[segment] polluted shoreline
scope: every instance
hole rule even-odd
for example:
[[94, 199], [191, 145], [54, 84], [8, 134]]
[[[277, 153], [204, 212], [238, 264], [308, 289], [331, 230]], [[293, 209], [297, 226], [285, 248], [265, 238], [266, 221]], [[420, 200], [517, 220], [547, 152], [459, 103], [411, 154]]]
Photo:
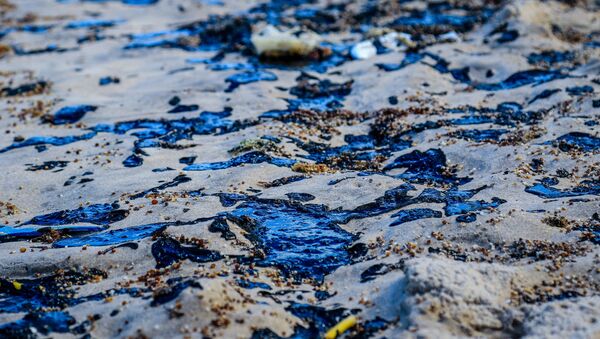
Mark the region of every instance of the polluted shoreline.
[[171, 336], [189, 338], [391, 338], [467, 337], [592, 338], [600, 336], [600, 132], [600, 7], [593, 1], [545, 1], [267, 0], [247, 1], [167, 0], [0, 0], [0, 164], [0, 336], [10, 338], [139, 338]]

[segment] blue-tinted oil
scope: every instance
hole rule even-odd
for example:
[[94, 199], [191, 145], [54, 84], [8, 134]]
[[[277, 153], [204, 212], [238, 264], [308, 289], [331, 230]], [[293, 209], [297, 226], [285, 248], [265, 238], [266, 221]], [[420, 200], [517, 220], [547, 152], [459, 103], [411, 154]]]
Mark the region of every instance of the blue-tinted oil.
[[579, 96], [587, 94], [590, 94], [594, 92], [594, 88], [593, 87], [588, 85], [583, 85], [585, 86], [578, 86], [568, 87], [566, 88], [566, 92], [570, 95], [575, 96]]
[[580, 150], [586, 152], [590, 152], [600, 150], [600, 138], [591, 135], [586, 133], [580, 132], [571, 132], [560, 137], [556, 139], [553, 143], [561, 150], [566, 152], [572, 150]]
[[70, 331], [70, 326], [74, 325], [77, 321], [72, 316], [65, 312], [57, 311], [51, 311], [49, 312], [29, 313], [19, 320], [0, 325], [0, 336], [7, 338], [36, 338], [38, 333], [44, 335], [48, 335], [52, 333], [66, 333]]
[[138, 167], [142, 165], [143, 163], [143, 158], [136, 154], [133, 154], [129, 156], [122, 162], [125, 167]]
[[397, 218], [389, 226], [394, 226], [413, 221], [421, 219], [430, 218], [442, 218], [442, 212], [426, 208], [417, 208], [415, 209], [402, 210], [392, 215], [392, 218]]
[[71, 210], [65, 210], [39, 216], [37, 216], [26, 222], [22, 225], [38, 225], [53, 226], [80, 223], [90, 223], [98, 225], [108, 225], [123, 220], [128, 216], [129, 212], [123, 209], [119, 209], [119, 205], [114, 203], [115, 204], [95, 204]]
[[385, 172], [398, 168], [406, 168], [406, 170], [401, 174], [395, 176], [416, 183], [430, 183], [447, 184], [462, 185], [471, 181], [471, 178], [463, 178], [448, 174], [444, 170], [446, 166], [446, 155], [439, 149], [430, 149], [424, 152], [416, 150], [398, 157], [391, 163], [384, 168]]
[[88, 20], [74, 21], [68, 23], [65, 27], [65, 29], [71, 29], [92, 28], [90, 29], [105, 28], [112, 27], [118, 24], [123, 22], [123, 20], [115, 20], [93, 19]]
[[267, 163], [281, 167], [290, 167], [297, 162], [291, 159], [273, 157], [273, 156], [257, 151], [252, 151], [226, 161], [209, 163], [202, 163], [194, 164], [184, 167], [183, 171], [197, 171], [218, 170], [241, 166], [244, 164], [252, 164]]
[[354, 238], [352, 234], [341, 229], [336, 223], [340, 221], [341, 215], [332, 212], [321, 206], [309, 207], [282, 201], [264, 201], [259, 200], [244, 202], [228, 215], [239, 223], [249, 234], [250, 239], [265, 252], [265, 259], [259, 260], [258, 265], [280, 267], [286, 274], [302, 277], [311, 277], [319, 279], [337, 267], [350, 263], [351, 258], [346, 249], [352, 242]]
[[531, 104], [536, 101], [541, 99], [545, 99], [561, 91], [561, 89], [546, 89], [544, 90], [532, 98], [528, 103]]
[[460, 130], [452, 134], [452, 136], [464, 139], [478, 142], [493, 141], [500, 141], [500, 137], [504, 134], [508, 133], [508, 130], [504, 129], [487, 129], [483, 130], [477, 129], [470, 130]]
[[559, 71], [551, 70], [528, 70], [518, 72], [511, 75], [503, 81], [496, 83], [483, 83], [473, 84], [473, 87], [480, 90], [492, 91], [507, 90], [529, 85], [537, 85], [559, 79], [563, 79], [569, 76]]
[[588, 180], [584, 180], [577, 186], [568, 188], [560, 189], [552, 186], [556, 185], [558, 182], [541, 181], [533, 185], [526, 188], [525, 191], [543, 198], [549, 199], [553, 199], [569, 197], [575, 197], [585, 195], [600, 195], [600, 181]]
[[152, 246], [151, 251], [157, 263], [157, 268], [160, 268], [168, 266], [178, 261], [185, 260], [201, 263], [217, 261], [223, 258], [218, 252], [192, 246], [186, 246], [182, 245], [177, 241], [171, 238], [159, 238]]
[[57, 248], [91, 246], [103, 246], [116, 245], [149, 237], [167, 226], [172, 225], [169, 223], [153, 223], [155, 224], [150, 224], [106, 231], [81, 237], [64, 238], [53, 243], [53, 247]]
[[550, 50], [548, 51], [544, 51], [540, 53], [533, 53], [528, 56], [527, 59], [529, 63], [534, 65], [539, 64], [543, 64], [552, 65], [556, 63], [566, 62], [574, 60], [576, 56], [576, 52], [568, 51], [563, 52]]
[[96, 136], [96, 132], [90, 132], [85, 134], [75, 136], [53, 137], [32, 137], [20, 142], [17, 142], [4, 148], [0, 149], [0, 153], [3, 153], [12, 150], [25, 147], [34, 146], [47, 146], [45, 145], [61, 146], [80, 141], [84, 140], [88, 140]]
[[51, 123], [55, 125], [70, 124], [74, 123], [80, 120], [84, 117], [86, 113], [93, 112], [98, 108], [96, 106], [88, 105], [77, 105], [75, 106], [68, 106], [64, 107], [59, 110], [52, 116], [48, 119]]
[[424, 54], [420, 53], [408, 52], [400, 63], [381, 63], [375, 64], [378, 68], [388, 72], [395, 71], [399, 70], [408, 66], [416, 63], [422, 60], [425, 56]]
[[100, 232], [106, 229], [102, 226], [67, 226], [34, 228], [26, 228], [22, 227], [18, 228], [7, 226], [0, 227], [0, 243], [5, 242], [28, 240], [40, 237], [42, 236], [51, 230], [59, 231], [63, 235], [75, 236], [84, 234]]
[[224, 91], [231, 92], [241, 85], [261, 81], [275, 81], [279, 78], [272, 72], [264, 71], [256, 70], [258, 71], [248, 71], [234, 74], [226, 78], [225, 81], [229, 83], [229, 87]]

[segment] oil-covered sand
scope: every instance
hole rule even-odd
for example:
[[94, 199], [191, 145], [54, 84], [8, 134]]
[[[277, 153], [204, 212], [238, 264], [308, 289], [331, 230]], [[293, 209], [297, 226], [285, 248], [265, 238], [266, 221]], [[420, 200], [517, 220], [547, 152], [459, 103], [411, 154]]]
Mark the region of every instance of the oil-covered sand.
[[[594, 338], [600, 336], [600, 283], [599, 279], [600, 209], [600, 11], [595, 1], [294, 1], [106, 0], [13, 0], [0, 2], [0, 165], [0, 337], [133, 337], [316, 338], [352, 314], [358, 322], [340, 336], [347, 338], [470, 337]], [[260, 32], [275, 32], [286, 48], [273, 50], [273, 40], [256, 38]]]

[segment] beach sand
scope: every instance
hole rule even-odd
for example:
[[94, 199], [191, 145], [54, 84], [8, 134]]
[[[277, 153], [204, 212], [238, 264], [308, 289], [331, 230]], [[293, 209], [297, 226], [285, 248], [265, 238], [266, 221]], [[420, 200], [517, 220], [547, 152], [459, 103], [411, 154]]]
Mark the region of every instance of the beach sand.
[[[147, 4], [124, 1], [13, 0], [0, 2], [3, 22], [0, 67], [0, 222], [0, 337], [200, 337], [233, 338], [322, 337], [328, 329], [352, 314], [358, 323], [340, 336], [347, 338], [444, 338], [463, 337], [598, 338], [600, 334], [600, 133], [600, 10], [594, 1], [538, 1], [534, 0], [421, 2], [407, 1], [230, 1], [162, 0]], [[266, 60], [255, 55], [249, 36], [268, 25], [313, 31], [322, 39], [318, 55], [299, 60]], [[363, 40], [377, 48], [377, 54], [357, 59], [352, 47]], [[394, 38], [394, 46], [382, 46], [381, 37], [393, 32], [407, 33], [413, 42]]]

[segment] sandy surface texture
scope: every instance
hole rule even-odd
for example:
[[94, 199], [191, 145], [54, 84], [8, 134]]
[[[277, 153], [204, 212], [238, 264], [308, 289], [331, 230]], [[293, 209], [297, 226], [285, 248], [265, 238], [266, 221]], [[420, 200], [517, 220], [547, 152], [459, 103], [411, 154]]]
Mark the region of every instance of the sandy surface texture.
[[0, 0], [0, 338], [111, 338], [450, 338], [459, 337], [600, 338], [600, 9], [597, 1], [508, 1], [187, 0]]

